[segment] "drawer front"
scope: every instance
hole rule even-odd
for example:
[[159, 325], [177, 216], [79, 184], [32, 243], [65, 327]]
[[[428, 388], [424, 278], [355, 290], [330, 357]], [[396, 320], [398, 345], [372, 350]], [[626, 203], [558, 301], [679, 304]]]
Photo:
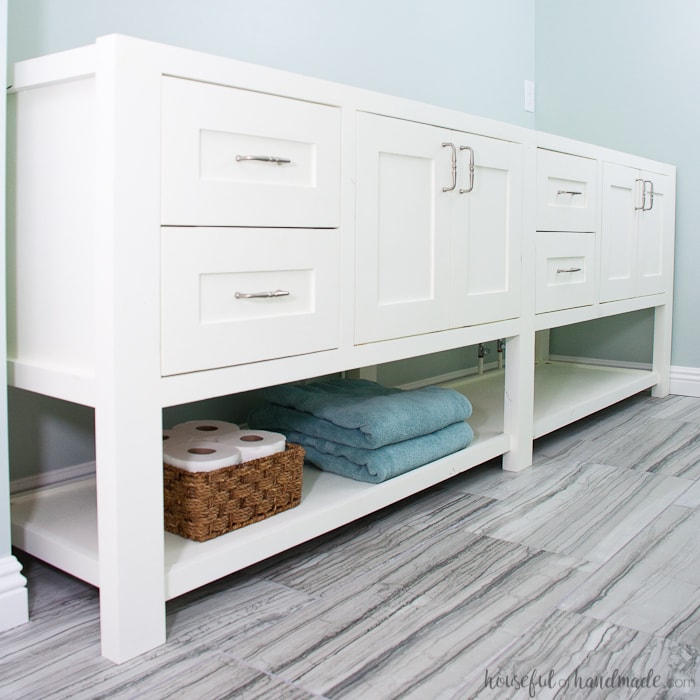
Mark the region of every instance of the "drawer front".
[[537, 156], [537, 231], [572, 231], [591, 232], [596, 230], [596, 172], [597, 166], [595, 160], [542, 149], [538, 149]]
[[340, 108], [216, 85], [165, 77], [163, 83], [162, 140], [162, 221], [163, 225], [248, 226], [330, 228], [339, 226], [340, 205]]
[[537, 265], [536, 270], [536, 313], [542, 313], [594, 304], [594, 252], [595, 242], [593, 233], [568, 233], [556, 232], [550, 233], [538, 232], [536, 244]]
[[301, 354], [335, 348], [339, 341], [339, 237], [336, 231], [185, 228], [162, 228], [162, 372], [164, 376]]

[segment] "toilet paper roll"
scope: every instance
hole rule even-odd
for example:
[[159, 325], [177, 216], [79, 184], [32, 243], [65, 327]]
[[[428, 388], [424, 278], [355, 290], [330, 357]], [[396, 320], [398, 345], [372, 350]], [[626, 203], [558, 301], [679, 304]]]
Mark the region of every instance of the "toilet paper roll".
[[220, 436], [240, 430], [237, 424], [225, 421], [215, 420], [192, 420], [175, 425], [172, 430], [177, 438], [186, 437], [193, 439], [208, 439], [217, 440]]
[[241, 464], [242, 456], [239, 450], [234, 446], [211, 441], [194, 441], [190, 442], [173, 440], [165, 443], [163, 453], [163, 461], [167, 464], [189, 472], [206, 472], [234, 465]]
[[241, 454], [243, 462], [269, 456], [277, 453], [282, 452], [286, 449], [286, 437], [279, 433], [261, 430], [244, 429], [239, 431], [227, 434], [221, 437], [222, 444], [233, 446], [239, 450]]

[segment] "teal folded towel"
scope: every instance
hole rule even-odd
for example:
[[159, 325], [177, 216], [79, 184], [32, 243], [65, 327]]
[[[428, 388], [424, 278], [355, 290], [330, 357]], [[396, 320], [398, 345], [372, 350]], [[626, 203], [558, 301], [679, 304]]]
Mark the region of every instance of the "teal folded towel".
[[306, 452], [306, 461], [323, 470], [364, 482], [379, 483], [468, 447], [473, 439], [473, 431], [466, 422], [458, 422], [430, 434], [391, 444], [375, 449], [358, 448], [308, 436], [301, 433], [287, 432], [286, 436], [288, 441], [302, 445]]
[[254, 411], [249, 418], [249, 425], [258, 429], [273, 424], [283, 433], [293, 431], [347, 445], [363, 448], [376, 448], [432, 433], [452, 424], [466, 420], [471, 415], [472, 407], [467, 398], [455, 390], [432, 386], [411, 390], [388, 388], [367, 380], [343, 379], [318, 380], [309, 384], [283, 385], [264, 390], [260, 393], [270, 404]]

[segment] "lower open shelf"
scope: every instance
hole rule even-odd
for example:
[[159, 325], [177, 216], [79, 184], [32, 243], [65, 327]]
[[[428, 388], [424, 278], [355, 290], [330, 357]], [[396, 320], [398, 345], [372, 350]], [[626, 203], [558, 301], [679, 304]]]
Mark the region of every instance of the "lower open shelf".
[[[659, 381], [657, 373], [647, 370], [568, 362], [546, 362], [536, 365], [534, 380], [534, 401], [533, 438], [538, 438], [604, 408], [653, 386]], [[497, 400], [504, 395], [504, 371], [489, 371], [481, 376], [464, 378], [445, 382], [442, 386], [453, 388], [466, 394], [475, 406], [483, 406], [493, 421], [503, 421], [503, 404]], [[495, 416], [500, 409], [500, 416]]]
[[[380, 484], [367, 484], [305, 467], [302, 501], [298, 507], [204, 543], [197, 543], [165, 532], [165, 596], [170, 599], [378, 510], [484, 462], [502, 455], [510, 449], [510, 436], [503, 431], [504, 371], [493, 371], [482, 375], [448, 382], [444, 385], [466, 393], [475, 408], [470, 422], [476, 435], [471, 447]], [[94, 477], [17, 495], [12, 500], [12, 536], [14, 545], [87, 582], [99, 587], [96, 490]], [[566, 363], [547, 363], [537, 366], [535, 377], [535, 402], [534, 437], [538, 437], [654, 385], [658, 380], [653, 372]]]
[[644, 370], [564, 362], [547, 362], [537, 365], [535, 373], [533, 439], [540, 437], [657, 384], [659, 380], [658, 373]]
[[[486, 461], [500, 456], [510, 449], [510, 439], [502, 431], [502, 417], [483, 411], [485, 400], [474, 412], [471, 422], [476, 438], [468, 448], [380, 484], [367, 484], [308, 467], [304, 469], [302, 500], [300, 506], [203, 543], [194, 542], [165, 532], [165, 596], [170, 599], [336, 528], [400, 500]], [[12, 538], [15, 546], [95, 586], [99, 586], [99, 568], [95, 478], [87, 478], [17, 495], [12, 498]]]

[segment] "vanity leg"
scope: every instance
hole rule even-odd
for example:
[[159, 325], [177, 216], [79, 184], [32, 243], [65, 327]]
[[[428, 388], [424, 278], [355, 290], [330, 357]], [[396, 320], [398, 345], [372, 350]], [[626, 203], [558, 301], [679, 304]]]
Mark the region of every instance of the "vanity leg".
[[161, 410], [145, 404], [142, 397], [140, 407], [136, 401], [129, 410], [96, 410], [97, 494], [99, 556], [100, 612], [103, 656], [119, 664], [165, 642], [164, 529], [163, 523]]
[[669, 304], [655, 307], [654, 326], [653, 369], [659, 376], [659, 382], [652, 388], [651, 393], [653, 397], [666, 397], [670, 391], [671, 334], [671, 324], [672, 308]]
[[535, 342], [533, 333], [508, 338], [506, 342], [506, 359], [504, 407], [504, 431], [511, 436], [511, 450], [503, 456], [503, 469], [509, 471], [519, 471], [531, 466], [533, 457], [533, 439], [534, 353]]

